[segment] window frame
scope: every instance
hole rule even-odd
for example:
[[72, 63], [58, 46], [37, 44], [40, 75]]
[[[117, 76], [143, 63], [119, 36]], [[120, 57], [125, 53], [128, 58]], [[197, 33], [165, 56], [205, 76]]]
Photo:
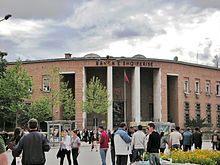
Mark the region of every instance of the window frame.
[[[195, 103], [195, 119], [201, 119], [201, 104], [199, 103]], [[198, 107], [200, 108], [197, 108]]]
[[219, 129], [220, 127], [220, 104], [216, 104], [216, 125]]
[[184, 80], [184, 92], [185, 94], [189, 94], [189, 80]]
[[188, 125], [187, 124], [190, 120], [190, 106], [189, 102], [185, 101], [184, 104], [184, 125]]
[[211, 111], [212, 107], [210, 103], [207, 103], [206, 106], [206, 114], [207, 118], [207, 122], [210, 126], [212, 124], [212, 120]]
[[48, 75], [43, 75], [42, 78], [42, 91], [48, 93], [51, 91], [51, 87], [50, 76]]
[[211, 81], [210, 80], [206, 80], [206, 84], [205, 89], [206, 95], [209, 96], [211, 95]]
[[195, 94], [198, 95], [200, 94], [200, 80], [196, 80], [195, 83]]
[[216, 96], [220, 96], [220, 81], [216, 81]]

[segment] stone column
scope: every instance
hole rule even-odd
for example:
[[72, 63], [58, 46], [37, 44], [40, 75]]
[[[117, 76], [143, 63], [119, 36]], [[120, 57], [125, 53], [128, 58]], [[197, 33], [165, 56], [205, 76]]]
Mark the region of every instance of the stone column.
[[156, 122], [160, 122], [161, 120], [162, 107], [161, 96], [162, 95], [161, 92], [161, 86], [162, 88], [161, 79], [161, 71], [159, 70], [154, 70], [153, 75], [153, 91], [154, 113], [154, 121]]
[[134, 70], [134, 72], [132, 80], [132, 120], [133, 120], [138, 124], [139, 124], [141, 120], [140, 119], [141, 115], [140, 104], [140, 67], [135, 67]]
[[113, 71], [112, 66], [108, 66], [107, 69], [107, 90], [109, 95], [109, 99], [110, 105], [108, 108], [107, 119], [107, 129], [112, 130], [113, 128], [113, 104], [112, 106], [113, 102], [113, 74], [112, 76]]
[[[85, 67], [83, 67], [83, 103], [85, 101], [86, 97], [86, 86], [87, 88], [86, 80], [86, 76]], [[86, 123], [87, 119], [87, 115], [86, 112], [83, 112], [83, 128], [86, 128], [87, 126], [87, 121]]]

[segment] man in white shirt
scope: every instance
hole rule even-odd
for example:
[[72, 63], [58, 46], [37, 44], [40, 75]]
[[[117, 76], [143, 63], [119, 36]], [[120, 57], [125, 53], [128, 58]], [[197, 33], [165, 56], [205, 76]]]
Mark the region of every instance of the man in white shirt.
[[139, 157], [142, 156], [145, 149], [146, 137], [146, 136], [142, 130], [142, 125], [138, 125], [138, 130], [134, 133], [132, 137], [131, 148], [133, 149], [132, 156], [132, 162], [136, 162], [134, 161], [138, 160]]
[[180, 128], [180, 127], [177, 126], [175, 130], [174, 131], [170, 133], [169, 138], [169, 142], [171, 149], [180, 149], [180, 142], [183, 138], [181, 133], [179, 132]]

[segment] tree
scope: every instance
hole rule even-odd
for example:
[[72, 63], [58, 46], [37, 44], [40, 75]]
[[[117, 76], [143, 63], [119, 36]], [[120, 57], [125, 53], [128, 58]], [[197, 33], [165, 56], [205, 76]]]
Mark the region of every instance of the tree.
[[105, 86], [103, 86], [98, 78], [99, 77], [93, 77], [90, 81], [86, 89], [86, 99], [83, 103], [83, 110], [88, 113], [94, 113], [94, 117], [96, 120], [96, 113], [99, 114], [106, 114], [109, 106], [110, 105], [108, 92]]
[[48, 98], [46, 97], [42, 97], [42, 98], [37, 101], [36, 101], [32, 104], [31, 109], [28, 114], [29, 117], [31, 118], [35, 118], [37, 119], [39, 123], [41, 123], [45, 121], [50, 120], [52, 117], [52, 113], [50, 108], [51, 106]]
[[[16, 121], [16, 126], [17, 124], [17, 114], [21, 111], [22, 111], [25, 105], [25, 100], [30, 98], [30, 94], [29, 89], [31, 86], [31, 77], [27, 74], [26, 70], [21, 67], [22, 63], [19, 61], [17, 61], [16, 64], [5, 71], [4, 77], [0, 78], [0, 99], [1, 97], [0, 104], [0, 109], [3, 114], [2, 115], [4, 122], [6, 121]], [[10, 113], [14, 114], [15, 118], [15, 120], [12, 118], [7, 118], [7, 116], [12, 116], [8, 113]]]
[[200, 128], [206, 127], [210, 127], [210, 123], [209, 125], [206, 121], [206, 118], [192, 118], [189, 120], [190, 121], [185, 124], [186, 127], [190, 127], [193, 128], [193, 129], [197, 127]]
[[[71, 89], [68, 88], [68, 84], [65, 82], [61, 82], [62, 78], [63, 79], [62, 75], [59, 74], [60, 70], [58, 67], [52, 67], [49, 71], [48, 75], [49, 74], [51, 86], [50, 93], [46, 93], [45, 96], [46, 97], [48, 98], [51, 104], [51, 111], [53, 115], [54, 108], [58, 108], [59, 105], [63, 107], [63, 119], [65, 119], [70, 120], [75, 118], [75, 102]], [[57, 86], [57, 88], [55, 88], [55, 84], [58, 84], [56, 83], [60, 83], [60, 86]], [[53, 117], [52, 119], [54, 119]]]
[[60, 99], [63, 109], [63, 119], [67, 120], [71, 120], [75, 119], [75, 99], [73, 97], [72, 90], [69, 88], [67, 88], [68, 84], [63, 82], [61, 84], [61, 92]]

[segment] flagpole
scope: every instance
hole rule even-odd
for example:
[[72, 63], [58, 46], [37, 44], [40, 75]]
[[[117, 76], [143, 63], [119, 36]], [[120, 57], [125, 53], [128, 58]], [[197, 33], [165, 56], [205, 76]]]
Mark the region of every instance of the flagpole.
[[126, 104], [126, 96], [127, 98], [126, 93], [126, 83], [125, 78], [126, 72], [124, 69], [124, 79], [123, 77], [124, 85], [124, 122], [126, 123], [127, 122], [126, 119], [127, 121], [126, 116], [127, 114], [126, 107], [127, 109]]

